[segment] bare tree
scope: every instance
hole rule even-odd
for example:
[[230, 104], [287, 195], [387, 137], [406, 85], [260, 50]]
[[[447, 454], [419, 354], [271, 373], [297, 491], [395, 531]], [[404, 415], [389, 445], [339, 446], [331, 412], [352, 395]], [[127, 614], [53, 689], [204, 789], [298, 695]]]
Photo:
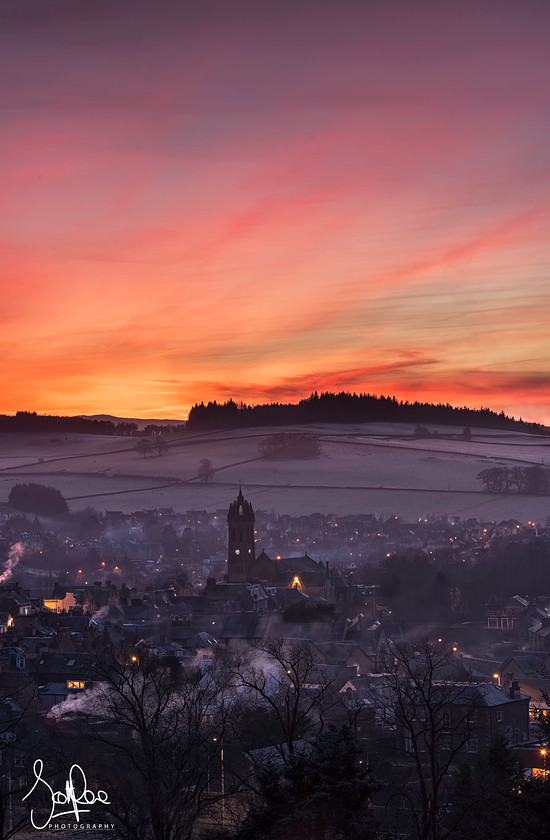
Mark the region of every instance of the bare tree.
[[323, 729], [327, 710], [337, 702], [332, 691], [334, 681], [327, 679], [311, 644], [307, 641], [293, 641], [281, 639], [262, 641], [251, 649], [251, 655], [237, 664], [235, 671], [237, 688], [245, 692], [249, 702], [268, 710], [277, 727], [273, 733], [276, 748], [284, 761], [295, 753], [297, 742], [302, 736], [314, 730], [319, 731]]
[[140, 438], [136, 443], [134, 448], [143, 455], [144, 459], [148, 455], [152, 453], [153, 449], [153, 443], [148, 439], [144, 438]]
[[0, 839], [7, 840], [30, 825], [30, 813], [28, 808], [22, 804], [23, 795], [28, 789], [27, 768], [32, 765], [34, 759], [39, 752], [51, 762], [58, 748], [47, 736], [43, 726], [37, 699], [37, 691], [35, 683], [23, 673], [19, 674], [5, 672], [0, 674]]
[[165, 439], [163, 435], [160, 434], [155, 437], [154, 443], [154, 448], [156, 449], [158, 456], [164, 453], [168, 452], [168, 446]]
[[459, 756], [464, 753], [471, 739], [476, 737], [476, 709], [478, 702], [475, 685], [470, 683], [464, 675], [457, 674], [456, 663], [451, 655], [425, 641], [413, 644], [392, 644], [381, 657], [381, 670], [386, 673], [385, 689], [382, 693], [384, 705], [391, 703], [391, 720], [398, 739], [398, 748], [409, 757], [413, 775], [397, 788], [397, 796], [405, 802], [412, 819], [417, 840], [443, 840], [452, 833], [453, 826], [445, 825], [444, 816], [446, 808], [445, 793], [450, 771]]
[[198, 819], [206, 814], [215, 799], [210, 792], [211, 767], [219, 764], [220, 747], [223, 737], [228, 681], [216, 668], [201, 674], [200, 669], [185, 669], [174, 659], [150, 657], [137, 661], [135, 651], [98, 665], [97, 678], [101, 683], [72, 710], [80, 722], [80, 731], [87, 739], [94, 757], [96, 772], [100, 769], [102, 781], [111, 782], [115, 793], [110, 807], [124, 840], [184, 840], [191, 837]]
[[197, 478], [207, 484], [213, 476], [215, 472], [213, 465], [210, 459], [204, 457], [200, 462], [199, 467], [197, 471]]

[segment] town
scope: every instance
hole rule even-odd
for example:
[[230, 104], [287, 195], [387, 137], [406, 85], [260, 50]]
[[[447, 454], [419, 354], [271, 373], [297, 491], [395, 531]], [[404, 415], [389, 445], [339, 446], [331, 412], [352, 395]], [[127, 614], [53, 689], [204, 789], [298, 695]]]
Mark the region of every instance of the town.
[[[278, 515], [254, 509], [241, 487], [228, 509], [176, 511], [169, 507], [135, 512], [85, 510], [54, 520], [12, 512], [1, 513], [0, 549], [5, 559], [0, 586], [0, 678], [2, 705], [1, 761], [11, 789], [1, 789], [5, 832], [26, 831], [30, 811], [22, 800], [35, 761], [45, 759], [50, 777], [63, 770], [69, 753], [105, 786], [112, 777], [109, 760], [127, 767], [128, 791], [119, 788], [94, 817], [96, 823], [114, 820], [120, 837], [133, 837], [138, 824], [154, 825], [154, 811], [166, 837], [247, 838], [270, 815], [269, 836], [297, 836], [313, 821], [320, 837], [466, 837], [479, 813], [479, 791], [456, 798], [456, 787], [466, 770], [474, 780], [491, 757], [499, 775], [508, 772], [508, 820], [525, 823], [525, 803], [547, 795], [548, 706], [550, 646], [550, 526], [532, 521], [490, 522], [450, 515], [405, 522], [397, 515]], [[332, 803], [340, 788], [332, 776], [340, 760], [349, 779], [349, 797], [335, 825], [331, 808], [315, 805], [314, 789], [324, 780]], [[155, 806], [147, 797], [153, 764], [164, 793]], [[312, 790], [294, 790], [298, 768]], [[287, 804], [282, 808], [271, 787], [276, 783]], [[164, 765], [175, 749], [180, 757], [173, 768]]]

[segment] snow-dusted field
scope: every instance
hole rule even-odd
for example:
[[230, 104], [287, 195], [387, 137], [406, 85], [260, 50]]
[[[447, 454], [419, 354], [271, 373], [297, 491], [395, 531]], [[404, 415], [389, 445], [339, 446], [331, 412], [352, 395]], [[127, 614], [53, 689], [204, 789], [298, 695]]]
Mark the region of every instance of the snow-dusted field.
[[[494, 519], [512, 517], [545, 521], [550, 512], [550, 497], [496, 496], [483, 493], [476, 477], [481, 470], [498, 464], [550, 464], [550, 438], [515, 433], [473, 429], [472, 441], [460, 439], [461, 428], [437, 427], [438, 438], [413, 439], [411, 425], [387, 424], [368, 424], [308, 427], [322, 439], [322, 456], [311, 460], [266, 462], [258, 458], [258, 443], [276, 429], [250, 429], [171, 438], [167, 454], [144, 457], [135, 451], [135, 439], [97, 436], [0, 435], [0, 503], [5, 503], [13, 483], [35, 481], [57, 487], [68, 500], [72, 510], [92, 505], [100, 510], [110, 509], [131, 510], [171, 506], [175, 509], [225, 509], [240, 483], [257, 508], [299, 514], [314, 512], [398, 514], [408, 519], [428, 514], [454, 514]], [[213, 481], [206, 486], [195, 479], [201, 458], [210, 458], [216, 470]]]

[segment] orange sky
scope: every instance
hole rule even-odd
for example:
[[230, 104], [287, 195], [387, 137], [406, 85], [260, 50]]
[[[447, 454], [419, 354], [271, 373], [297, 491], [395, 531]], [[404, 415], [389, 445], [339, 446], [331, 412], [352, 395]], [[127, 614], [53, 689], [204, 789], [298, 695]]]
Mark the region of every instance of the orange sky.
[[351, 390], [492, 408], [550, 424], [549, 368], [550, 226], [550, 77], [547, 58], [550, 5], [543, 0], [470, 2], [325, 0], [186, 3], [142, 0], [20, 0], [2, 9], [0, 59], [5, 79], [0, 117], [2, 301], [0, 412], [111, 413], [123, 416], [184, 417], [195, 400], [235, 398], [247, 401], [295, 400], [317, 390]]

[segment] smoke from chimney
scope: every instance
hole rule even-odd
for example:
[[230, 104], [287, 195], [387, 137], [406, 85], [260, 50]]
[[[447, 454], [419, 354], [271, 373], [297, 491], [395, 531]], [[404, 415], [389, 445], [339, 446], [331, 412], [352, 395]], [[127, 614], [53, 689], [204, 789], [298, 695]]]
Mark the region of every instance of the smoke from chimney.
[[0, 577], [0, 585], [11, 578], [14, 570], [22, 558], [24, 553], [24, 545], [20, 541], [11, 546], [9, 550], [5, 568]]

